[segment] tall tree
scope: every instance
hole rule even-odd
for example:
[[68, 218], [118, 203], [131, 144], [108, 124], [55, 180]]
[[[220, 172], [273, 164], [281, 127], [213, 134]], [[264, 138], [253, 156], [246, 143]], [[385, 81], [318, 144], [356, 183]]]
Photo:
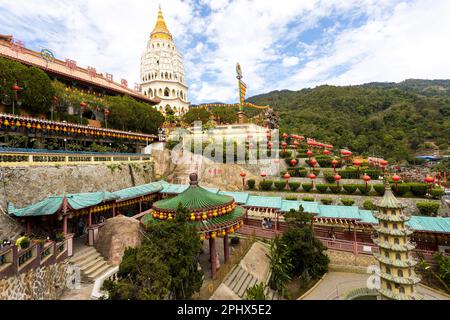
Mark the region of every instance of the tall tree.
[[184, 116], [183, 118], [184, 122], [185, 122], [192, 125], [195, 121], [201, 121], [205, 125], [208, 121], [210, 117], [210, 113], [204, 108], [191, 108]]

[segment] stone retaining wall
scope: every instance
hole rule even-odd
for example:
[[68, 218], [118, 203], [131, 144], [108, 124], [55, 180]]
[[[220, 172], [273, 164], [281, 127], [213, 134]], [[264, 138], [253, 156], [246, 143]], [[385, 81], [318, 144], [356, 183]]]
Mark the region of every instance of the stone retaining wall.
[[11, 202], [18, 208], [40, 201], [50, 195], [86, 192], [103, 191], [115, 191], [137, 185], [148, 183], [154, 180], [153, 173], [153, 161], [144, 161], [146, 162], [103, 164], [56, 165], [49, 166], [25, 166], [3, 167], [5, 191], [0, 192], [0, 204], [4, 209], [6, 206], [6, 201]]
[[378, 263], [376, 259], [372, 255], [358, 254], [354, 254], [350, 252], [339, 251], [335, 250], [327, 250], [326, 253], [330, 259], [330, 264], [344, 266], [350, 266], [367, 267], [371, 265], [377, 265]]
[[60, 263], [32, 270], [20, 275], [0, 280], [0, 300], [55, 300], [61, 296], [66, 286], [68, 270], [68, 263]]

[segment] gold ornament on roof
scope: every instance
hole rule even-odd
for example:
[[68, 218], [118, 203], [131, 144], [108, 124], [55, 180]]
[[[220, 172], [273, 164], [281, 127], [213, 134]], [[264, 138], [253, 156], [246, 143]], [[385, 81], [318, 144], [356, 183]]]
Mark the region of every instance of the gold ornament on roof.
[[161, 6], [159, 6], [157, 21], [155, 26], [151, 34], [150, 38], [153, 39], [164, 39], [172, 41], [173, 40], [172, 36], [167, 27], [162, 13]]

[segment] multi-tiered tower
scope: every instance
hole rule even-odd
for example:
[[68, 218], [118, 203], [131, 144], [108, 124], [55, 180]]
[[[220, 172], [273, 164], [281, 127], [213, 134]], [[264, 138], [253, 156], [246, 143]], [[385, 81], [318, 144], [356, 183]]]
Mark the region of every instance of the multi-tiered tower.
[[415, 247], [410, 241], [410, 236], [413, 232], [405, 223], [411, 218], [403, 212], [404, 206], [396, 199], [392, 192], [390, 185], [387, 182], [384, 196], [378, 206], [378, 212], [373, 214], [378, 220], [378, 224], [375, 228], [378, 233], [378, 238], [373, 241], [379, 246], [379, 253], [374, 255], [379, 262], [380, 268], [381, 285], [379, 292], [383, 299], [410, 300], [417, 300], [423, 297], [416, 292], [415, 286], [421, 279], [414, 273], [414, 266], [418, 263], [412, 256], [411, 252]]
[[145, 95], [151, 97], [158, 97], [161, 101], [155, 108], [164, 113], [169, 109], [173, 110], [177, 115], [181, 115], [187, 112], [190, 104], [187, 97], [188, 88], [185, 81], [185, 75], [183, 61], [181, 54], [177, 50], [173, 38], [167, 27], [162, 14], [161, 7], [159, 7], [158, 15], [156, 23], [141, 59], [141, 70], [140, 75], [141, 79], [141, 92]]

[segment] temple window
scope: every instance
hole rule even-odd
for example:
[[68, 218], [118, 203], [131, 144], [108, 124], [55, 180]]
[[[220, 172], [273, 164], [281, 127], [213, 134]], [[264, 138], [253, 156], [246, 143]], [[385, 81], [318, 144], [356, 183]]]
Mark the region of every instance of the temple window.
[[397, 230], [398, 228], [397, 223], [394, 223], [393, 225], [393, 229]]
[[403, 277], [403, 271], [402, 270], [398, 270], [398, 272], [397, 272], [399, 277]]
[[392, 287], [390, 283], [389, 284], [388, 282], [386, 286], [388, 290], [392, 290]]
[[396, 258], [397, 260], [401, 260], [401, 257], [400, 253], [396, 253]]
[[384, 229], [385, 228], [389, 227], [388, 226], [387, 222], [383, 222]]
[[404, 294], [405, 294], [405, 289], [402, 287], [399, 288], [399, 293]]
[[170, 93], [170, 90], [167, 88], [165, 88], [164, 92], [164, 96], [167, 97], [169, 97]]
[[398, 238], [394, 238], [394, 244], [398, 244], [397, 245], [399, 244], [399, 239]]
[[391, 274], [391, 271], [389, 267], [386, 267], [386, 272], [387, 274]]

